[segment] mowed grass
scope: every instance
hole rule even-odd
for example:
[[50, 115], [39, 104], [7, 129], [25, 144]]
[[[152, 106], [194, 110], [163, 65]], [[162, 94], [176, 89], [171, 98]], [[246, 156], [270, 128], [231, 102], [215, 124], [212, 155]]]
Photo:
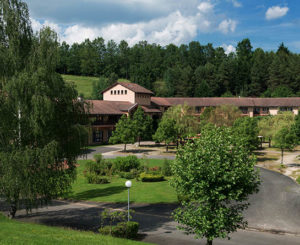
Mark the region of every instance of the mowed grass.
[[[83, 97], [87, 99], [91, 98], [92, 94], [93, 87], [93, 83], [99, 81], [99, 77], [82, 76], [70, 75], [64, 75], [62, 74], [63, 79], [67, 82], [70, 83], [74, 83], [78, 92], [79, 95], [82, 94], [85, 96]], [[129, 80], [123, 79], [121, 78], [117, 80], [120, 82], [130, 82]]]
[[97, 234], [91, 232], [79, 231], [55, 227], [50, 227], [43, 225], [34, 224], [19, 222], [21, 221], [10, 220], [5, 217], [0, 213], [0, 244], [7, 245], [16, 245], [20, 244], [24, 245], [26, 244], [35, 245], [33, 244], [43, 245], [56, 244], [54, 245], [85, 244], [115, 245], [123, 244], [126, 245], [141, 245], [146, 243], [123, 239], [114, 238], [109, 236], [105, 236]]
[[81, 94], [83, 94], [85, 98], [90, 98], [92, 94], [93, 83], [98, 81], [100, 79], [97, 77], [82, 76], [68, 75], [62, 75], [63, 79], [67, 82], [70, 83], [74, 83], [78, 92], [79, 96]]
[[[65, 197], [69, 199], [80, 200], [84, 200], [102, 202], [110, 202], [127, 203], [127, 189], [125, 186], [126, 179], [120, 178], [115, 176], [111, 178], [110, 183], [106, 184], [88, 184], [83, 174], [85, 166], [86, 160], [78, 161], [79, 166], [77, 169], [77, 179], [73, 185], [72, 192]], [[168, 180], [160, 182], [143, 182], [132, 179], [132, 186], [130, 190], [130, 198], [131, 202], [138, 203], [172, 203], [177, 202], [177, 196], [174, 189], [170, 185]], [[156, 159], [145, 160], [149, 167], [162, 166], [164, 160]]]

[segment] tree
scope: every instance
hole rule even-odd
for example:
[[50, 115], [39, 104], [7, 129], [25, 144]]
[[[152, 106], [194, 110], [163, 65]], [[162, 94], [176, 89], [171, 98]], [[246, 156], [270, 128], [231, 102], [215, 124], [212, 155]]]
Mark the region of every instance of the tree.
[[140, 147], [140, 142], [142, 138], [147, 136], [147, 134], [150, 135], [152, 135], [152, 118], [148, 115], [146, 115], [141, 107], [138, 107], [138, 108], [133, 115], [133, 121], [135, 133], [138, 139], [138, 143]]
[[254, 157], [245, 145], [244, 139], [239, 137], [232, 137], [232, 131], [228, 128], [211, 127], [201, 132], [201, 137], [190, 142], [178, 150], [176, 159], [171, 166], [174, 176], [172, 183], [176, 190], [178, 195], [186, 197], [182, 204], [174, 213], [174, 219], [180, 224], [179, 228], [190, 234], [195, 234], [195, 238], [207, 238], [207, 244], [211, 245], [214, 239], [219, 237], [223, 238], [228, 237], [230, 233], [247, 226], [247, 222], [243, 220], [243, 211], [250, 205], [247, 201], [249, 195], [258, 191], [258, 187], [260, 183], [258, 171], [253, 168], [256, 162]]
[[165, 141], [166, 145], [166, 151], [168, 151], [168, 146], [171, 142], [175, 142], [177, 139], [176, 125], [176, 121], [173, 119], [166, 116], [163, 116], [160, 122], [157, 130], [155, 134], [153, 137], [154, 140], [160, 142]]
[[211, 123], [217, 126], [233, 126], [234, 122], [240, 117], [241, 117], [241, 112], [236, 106], [230, 105], [220, 105], [222, 106], [218, 106], [215, 108], [206, 108], [207, 112], [201, 116], [201, 119], [209, 123]]
[[284, 150], [293, 150], [297, 143], [297, 137], [293, 128], [288, 128], [284, 127], [279, 130], [276, 133], [274, 138], [276, 146], [278, 146], [281, 150], [281, 164], [283, 164], [283, 160]]
[[107, 79], [103, 77], [102, 78], [101, 76], [97, 82], [93, 82], [92, 93], [92, 99], [98, 100], [102, 100], [103, 98], [103, 94], [101, 92], [104, 90], [108, 87], [109, 87], [109, 83]]
[[293, 126], [293, 129], [295, 133], [297, 138], [297, 142], [300, 143], [300, 114], [299, 114], [295, 116], [295, 122]]
[[256, 150], [259, 144], [258, 132], [259, 132], [257, 120], [256, 118], [244, 117], [241, 118], [239, 118], [234, 122], [233, 129], [234, 134], [238, 137], [242, 137], [245, 139], [245, 143], [248, 148], [251, 151]]
[[[34, 36], [28, 36], [28, 40], [31, 40], [30, 52], [22, 54], [19, 61], [24, 66], [12, 67], [13, 76], [9, 76], [9, 72], [5, 70], [4, 74], [7, 78], [3, 83], [3, 87], [0, 93], [0, 194], [11, 205], [10, 216], [14, 216], [21, 203], [29, 210], [33, 207], [44, 204], [70, 190], [72, 182], [76, 175], [75, 167], [77, 157], [82, 153], [81, 149], [85, 145], [87, 138], [87, 133], [84, 126], [80, 126], [86, 122], [84, 103], [77, 100], [77, 92], [73, 86], [65, 83], [60, 75], [56, 73], [58, 61], [58, 45], [56, 33], [46, 27]], [[18, 25], [21, 18], [25, 27], [30, 25], [27, 7], [23, 2], [12, 0], [2, 0], [1, 7], [5, 4], [6, 12], [10, 21], [6, 23], [11, 26]], [[12, 39], [17, 43], [21, 43], [24, 32], [16, 28], [16, 35], [6, 36], [9, 44]], [[15, 50], [17, 54], [18, 47], [13, 46], [4, 48]], [[25, 35], [30, 35], [30, 31]]]
[[112, 136], [110, 137], [109, 142], [114, 144], [117, 143], [124, 143], [124, 151], [126, 151], [126, 145], [130, 143], [133, 144], [135, 141], [135, 133], [134, 129], [133, 120], [129, 117], [131, 116], [122, 115], [122, 116], [116, 125], [116, 127], [115, 131], [112, 132]]

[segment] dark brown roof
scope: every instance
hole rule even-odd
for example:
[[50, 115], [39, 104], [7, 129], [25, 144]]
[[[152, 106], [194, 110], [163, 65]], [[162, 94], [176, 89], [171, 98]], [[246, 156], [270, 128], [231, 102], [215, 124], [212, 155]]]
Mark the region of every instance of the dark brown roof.
[[108, 90], [119, 84], [136, 93], [141, 93], [154, 95], [152, 94], [155, 94], [151, 91], [135, 83], [125, 82], [118, 82], [116, 83], [115, 83], [101, 92], [102, 93], [106, 92]]
[[131, 108], [135, 106], [136, 105], [129, 102], [108, 101], [98, 100], [88, 100], [85, 102], [88, 102], [91, 106], [89, 113], [89, 114], [93, 115], [97, 114], [108, 115], [120, 115], [124, 114], [130, 110]]
[[149, 106], [141, 106], [141, 107], [144, 111], [146, 113], [162, 113], [159, 109]]
[[216, 98], [212, 97], [192, 98], [170, 98], [156, 97], [152, 97], [150, 101], [159, 106], [169, 106], [181, 104], [185, 103], [190, 106], [202, 106], [206, 107], [209, 106], [230, 105], [234, 105], [240, 107], [267, 107], [288, 106], [296, 106], [296, 107], [300, 106], [300, 97], [282, 98], [222, 98], [220, 97]]

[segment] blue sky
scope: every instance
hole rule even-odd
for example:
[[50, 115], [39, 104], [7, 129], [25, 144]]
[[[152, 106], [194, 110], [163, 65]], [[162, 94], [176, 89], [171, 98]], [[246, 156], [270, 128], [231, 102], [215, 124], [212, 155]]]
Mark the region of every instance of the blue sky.
[[142, 40], [146, 40], [151, 43], [155, 42], [163, 46], [172, 43], [178, 45], [196, 40], [203, 44], [212, 43], [215, 47], [222, 46], [229, 52], [234, 50], [238, 42], [245, 38], [249, 38], [254, 48], [261, 47], [266, 50], [276, 50], [282, 41], [291, 51], [300, 53], [300, 7], [299, 0], [53, 0], [49, 1], [33, 0], [25, 0], [29, 7], [33, 28], [36, 32], [44, 25], [48, 25], [57, 31], [61, 40], [69, 43], [80, 42], [87, 38], [93, 39], [101, 35], [106, 40], [112, 39], [118, 42], [125, 39], [131, 46]]

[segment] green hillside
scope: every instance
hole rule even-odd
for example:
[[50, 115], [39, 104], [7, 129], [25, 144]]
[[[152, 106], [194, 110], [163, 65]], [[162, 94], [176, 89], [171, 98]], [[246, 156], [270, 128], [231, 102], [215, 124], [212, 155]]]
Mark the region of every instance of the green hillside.
[[[96, 82], [100, 79], [97, 77], [84, 76], [68, 75], [62, 75], [63, 79], [67, 82], [72, 83], [74, 83], [78, 92], [79, 95], [82, 94], [84, 95], [84, 98], [91, 98], [92, 94], [93, 82]], [[124, 79], [120, 79], [117, 81], [125, 81], [129, 82], [128, 80]]]

